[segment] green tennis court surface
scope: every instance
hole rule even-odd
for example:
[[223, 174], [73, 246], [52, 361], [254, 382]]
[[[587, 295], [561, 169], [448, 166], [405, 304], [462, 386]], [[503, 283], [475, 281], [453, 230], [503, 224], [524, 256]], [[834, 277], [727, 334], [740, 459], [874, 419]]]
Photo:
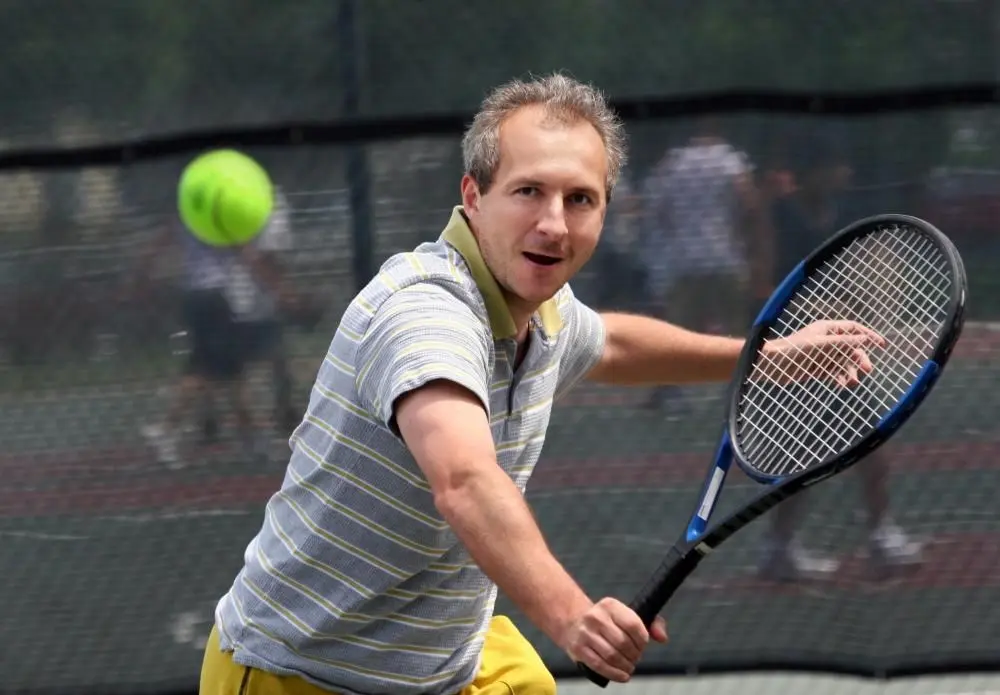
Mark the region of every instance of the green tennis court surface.
[[[260, 524], [262, 505], [280, 482], [286, 449], [278, 445], [270, 464], [249, 464], [224, 449], [176, 471], [159, 467], [138, 440], [138, 424], [157, 411], [159, 382], [115, 390], [76, 388], [57, 397], [29, 393], [0, 398], [4, 482], [0, 489], [0, 558], [4, 619], [0, 621], [0, 663], [9, 689], [114, 687], [136, 691], [194, 683], [214, 603], [231, 582], [246, 544]], [[747, 529], [708, 559], [674, 601], [668, 614], [673, 638], [669, 648], [651, 651], [645, 663], [662, 666], [711, 665], [720, 661], [751, 664], [789, 658], [874, 668], [992, 657], [1000, 645], [1000, 560], [993, 550], [1000, 539], [1000, 520], [993, 492], [1000, 484], [1000, 401], [994, 357], [1000, 353], [1000, 332], [985, 324], [970, 325], [939, 388], [891, 445], [893, 507], [899, 523], [928, 542], [926, 564], [886, 582], [871, 581], [865, 572], [864, 535], [858, 481], [850, 474], [818, 488], [802, 531], [808, 544], [838, 553], [844, 565], [829, 581], [787, 586], [771, 585], [755, 578], [762, 523]], [[609, 593], [627, 599], [650, 572], [686, 520], [718, 434], [722, 405], [718, 388], [687, 389], [675, 409], [659, 412], [642, 408], [646, 392], [588, 388], [580, 390], [555, 412], [545, 453], [528, 495], [557, 554], [593, 595]], [[719, 514], [755, 490], [738, 472], [726, 487]], [[561, 654], [522, 619], [518, 621], [555, 668], [570, 668]]]

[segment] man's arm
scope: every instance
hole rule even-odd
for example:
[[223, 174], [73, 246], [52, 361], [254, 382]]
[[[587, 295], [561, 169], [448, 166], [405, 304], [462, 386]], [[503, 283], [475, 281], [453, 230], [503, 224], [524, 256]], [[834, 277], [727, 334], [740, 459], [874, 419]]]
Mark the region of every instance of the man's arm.
[[[468, 306], [442, 287], [411, 286], [397, 292], [379, 308], [359, 346], [357, 388], [363, 405], [385, 425], [400, 436], [427, 479], [439, 511], [480, 568], [541, 629], [566, 652], [612, 680], [627, 681], [650, 635], [637, 615], [621, 602], [608, 598], [593, 604], [551, 553], [519, 489], [499, 465], [487, 412], [491, 371], [487, 330]], [[666, 640], [664, 626], [658, 622], [651, 632], [654, 639]]]
[[604, 349], [596, 365], [587, 375], [588, 380], [604, 383], [622, 385], [642, 385], [720, 382], [728, 381], [734, 371], [745, 340], [693, 332], [657, 319], [620, 313], [603, 313], [602, 317], [606, 333]]
[[519, 489], [498, 464], [488, 420], [481, 404], [473, 394], [454, 383], [438, 381], [408, 394], [396, 403], [396, 420], [400, 433], [426, 476], [434, 493], [436, 506], [479, 566], [525, 613], [547, 635], [559, 645], [565, 645], [567, 632], [574, 621], [592, 606], [592, 602], [552, 554]]
[[480, 400], [462, 386], [443, 380], [428, 384], [396, 400], [396, 426], [430, 484], [437, 508], [483, 572], [554, 642], [576, 660], [581, 661], [611, 680], [627, 682], [651, 635], [656, 641], [666, 641], [665, 625], [660, 619], [648, 633], [638, 615], [618, 600], [606, 598], [594, 604], [551, 553], [519, 489], [497, 463], [489, 423]]

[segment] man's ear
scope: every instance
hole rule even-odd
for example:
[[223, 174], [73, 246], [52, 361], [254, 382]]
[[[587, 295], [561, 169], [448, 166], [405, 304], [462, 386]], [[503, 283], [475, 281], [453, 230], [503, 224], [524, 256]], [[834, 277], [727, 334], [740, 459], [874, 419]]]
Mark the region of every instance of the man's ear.
[[480, 193], [479, 186], [471, 175], [464, 174], [461, 183], [461, 197], [463, 209], [468, 213], [473, 213], [478, 212], [480, 200]]

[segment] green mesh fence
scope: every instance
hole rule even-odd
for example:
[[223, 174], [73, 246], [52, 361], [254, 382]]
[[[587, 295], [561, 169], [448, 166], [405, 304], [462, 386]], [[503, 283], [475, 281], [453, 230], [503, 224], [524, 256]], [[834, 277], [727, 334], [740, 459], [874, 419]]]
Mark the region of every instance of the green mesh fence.
[[[194, 688], [214, 605], [231, 581], [287, 461], [289, 422], [276, 403], [275, 359], [291, 377], [290, 409], [301, 416], [318, 363], [357, 284], [354, 234], [361, 225], [372, 230], [372, 262], [437, 236], [457, 198], [460, 158], [458, 135], [397, 139], [363, 147], [369, 208], [354, 214], [348, 147], [309, 144], [253, 151], [285, 192], [293, 243], [280, 257], [311, 316], [285, 316], [281, 349], [261, 356], [246, 378], [268, 435], [266, 457], [248, 459], [222, 401], [213, 410], [218, 432], [206, 437], [204, 412], [187, 420], [177, 463], [164, 466], [143, 432], [161, 417], [191, 349], [181, 308], [184, 259], [174, 248], [141, 265], [157, 234], [177, 233], [173, 189], [188, 155], [112, 167], [0, 171], [0, 562], [0, 691], [146, 692]], [[670, 606], [671, 646], [650, 651], [643, 664], [650, 669], [813, 667], [879, 672], [962, 667], [996, 660], [1000, 594], [997, 357], [1000, 353], [1000, 250], [995, 233], [1000, 194], [996, 111], [949, 108], [919, 113], [856, 117], [719, 114], [708, 122], [723, 149], [742, 163], [761, 203], [762, 218], [698, 193], [726, 185], [721, 163], [681, 198], [669, 162], [706, 121], [680, 119], [631, 123], [632, 161], [596, 258], [573, 285], [596, 308], [651, 312], [703, 330], [743, 330], [769, 280], [750, 273], [761, 253], [784, 259], [809, 238], [795, 211], [830, 210], [833, 222], [891, 210], [923, 215], [956, 239], [971, 274], [971, 323], [938, 390], [882, 457], [892, 521], [874, 542], [866, 525], [871, 479], [852, 474], [816, 490], [790, 525], [799, 544], [831, 561], [793, 578], [772, 557], [775, 513], [741, 534], [701, 567]], [[488, 86], [512, 76], [563, 67], [625, 99], [735, 88], [852, 90], [963, 84], [994, 79], [997, 5], [989, 2], [825, 2], [657, 2], [439, 3], [210, 2], [178, 12], [175, 2], [52, 2], [0, 7], [0, 33], [8, 56], [0, 75], [6, 98], [0, 108], [5, 147], [78, 145], [207, 129], [360, 116], [471, 111]], [[714, 386], [658, 391], [582, 387], [556, 408], [544, 455], [527, 494], [555, 551], [590, 593], [628, 598], [655, 565], [688, 514], [717, 435], [724, 404]], [[512, 614], [554, 670], [571, 672], [569, 661], [502, 598], [497, 610]], [[722, 275], [733, 292], [725, 304], [689, 290], [695, 265]], [[736, 474], [722, 507], [743, 500], [754, 488]], [[722, 206], [729, 222], [708, 233], [695, 220]]]

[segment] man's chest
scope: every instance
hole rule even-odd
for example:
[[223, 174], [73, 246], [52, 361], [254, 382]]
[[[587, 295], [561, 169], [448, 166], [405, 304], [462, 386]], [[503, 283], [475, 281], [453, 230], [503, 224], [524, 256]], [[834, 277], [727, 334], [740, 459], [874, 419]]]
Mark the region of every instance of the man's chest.
[[537, 460], [543, 444], [559, 379], [558, 345], [534, 338], [524, 351], [523, 357], [518, 361], [518, 348], [514, 341], [496, 341], [494, 366], [490, 391], [491, 426], [500, 464], [517, 480], [530, 472]]

